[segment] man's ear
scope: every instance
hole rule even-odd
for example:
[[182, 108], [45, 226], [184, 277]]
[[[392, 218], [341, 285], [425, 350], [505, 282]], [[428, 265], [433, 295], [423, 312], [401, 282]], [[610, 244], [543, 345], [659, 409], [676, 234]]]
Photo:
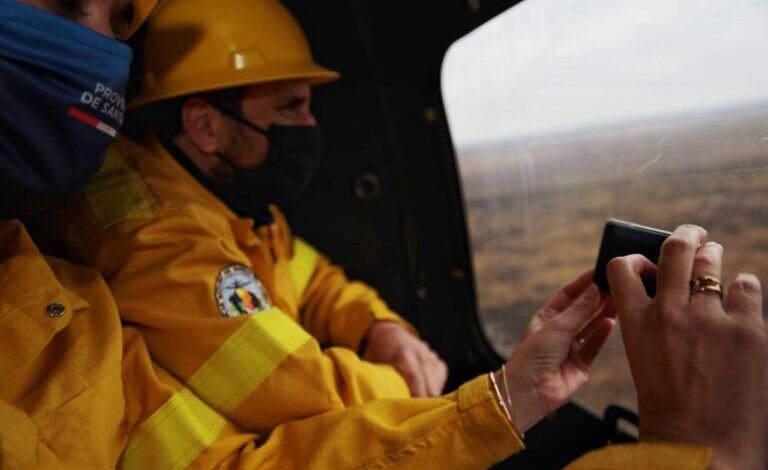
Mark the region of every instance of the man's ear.
[[221, 133], [225, 131], [223, 127], [222, 117], [218, 111], [205, 100], [199, 97], [191, 97], [184, 102], [181, 109], [181, 123], [183, 131], [201, 154], [205, 154], [210, 155], [220, 150], [219, 143], [223, 137]]

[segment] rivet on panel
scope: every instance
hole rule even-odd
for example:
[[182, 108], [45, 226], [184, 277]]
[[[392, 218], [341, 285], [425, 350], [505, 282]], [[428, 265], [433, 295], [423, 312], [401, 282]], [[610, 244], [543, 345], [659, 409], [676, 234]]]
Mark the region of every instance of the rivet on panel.
[[437, 112], [434, 108], [430, 107], [428, 107], [424, 109], [424, 118], [426, 122], [433, 123], [437, 120]]
[[356, 178], [354, 185], [354, 192], [356, 197], [361, 200], [371, 200], [375, 198], [379, 195], [381, 188], [381, 183], [378, 177], [372, 173], [366, 173]]

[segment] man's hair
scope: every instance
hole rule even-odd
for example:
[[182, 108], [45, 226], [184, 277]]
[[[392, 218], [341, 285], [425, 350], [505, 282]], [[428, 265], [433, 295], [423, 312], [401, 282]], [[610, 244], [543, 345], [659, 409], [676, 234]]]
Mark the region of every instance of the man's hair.
[[183, 130], [181, 112], [184, 104], [189, 98], [199, 97], [219, 108], [242, 117], [243, 116], [242, 101], [245, 96], [248, 87], [236, 87], [186, 95], [165, 100], [150, 105], [140, 111], [142, 127], [153, 131], [161, 141], [169, 142], [180, 135]]

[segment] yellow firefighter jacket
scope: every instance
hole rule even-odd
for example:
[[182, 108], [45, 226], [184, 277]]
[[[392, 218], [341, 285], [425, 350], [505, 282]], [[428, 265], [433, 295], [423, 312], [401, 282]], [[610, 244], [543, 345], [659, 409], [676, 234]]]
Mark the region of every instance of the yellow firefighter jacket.
[[116, 306], [104, 281], [96, 271], [41, 254], [19, 221], [0, 222], [0, 469], [54, 468], [135, 469], [227, 468], [232, 469], [325, 469], [407, 467], [484, 468], [523, 447], [498, 406], [485, 377], [473, 380], [451, 395], [433, 399], [387, 399], [277, 425], [268, 436], [244, 432], [151, 360], [142, 336], [134, 327], [121, 327]]
[[[95, 271], [41, 254], [19, 221], [0, 222], [0, 469], [52, 468], [135, 469], [224, 468], [236, 469], [381, 468], [401, 465], [414, 467], [432, 464], [440, 468], [483, 468], [522, 448], [493, 397], [486, 377], [476, 379], [452, 394], [437, 399], [379, 399], [365, 405], [285, 423], [274, 428], [269, 436], [244, 432], [150, 360], [143, 338], [134, 327], [121, 327], [116, 307], [105, 283]], [[451, 455], [461, 449], [474, 451]]]
[[343, 272], [301, 240], [293, 238], [284, 217], [273, 207], [274, 223], [254, 228], [253, 220], [240, 218], [189, 174], [154, 140], [148, 149], [120, 137], [108, 153], [105, 166], [88, 187], [83, 205], [68, 214], [68, 239], [72, 258], [98, 268], [111, 288], [123, 320], [136, 326], [145, 338], [151, 357], [213, 408], [248, 432], [268, 433], [278, 424], [352, 406], [377, 398], [409, 398], [408, 386], [393, 367], [361, 361], [356, 352], [366, 331], [375, 320], [405, 321], [392, 312], [370, 287], [347, 280]]
[[114, 466], [126, 438], [120, 426], [124, 412], [120, 365], [122, 356], [120, 321], [107, 287], [97, 272], [56, 259], [43, 257], [19, 221], [2, 221], [0, 225], [0, 405], [0, 461], [4, 468], [25, 468], [25, 463], [34, 462], [46, 468], [64, 463], [83, 468], [108, 468]]

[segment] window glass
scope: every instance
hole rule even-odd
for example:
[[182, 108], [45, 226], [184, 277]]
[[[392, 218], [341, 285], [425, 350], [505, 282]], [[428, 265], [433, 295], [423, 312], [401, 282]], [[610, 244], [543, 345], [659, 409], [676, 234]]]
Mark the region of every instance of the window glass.
[[[746, 270], [768, 281], [768, 67], [768, 2], [757, 0], [649, 0], [638, 3], [608, 0], [526, 0], [453, 44], [443, 65], [443, 93], [460, 168], [471, 239], [481, 319], [488, 337], [500, 353], [506, 356], [515, 346], [531, 315], [564, 283], [595, 262], [604, 221], [612, 217], [670, 230], [680, 223], [698, 223], [726, 247], [724, 280]], [[614, 333], [579, 397], [600, 411], [610, 402], [635, 407], [634, 390], [618, 332]]]

